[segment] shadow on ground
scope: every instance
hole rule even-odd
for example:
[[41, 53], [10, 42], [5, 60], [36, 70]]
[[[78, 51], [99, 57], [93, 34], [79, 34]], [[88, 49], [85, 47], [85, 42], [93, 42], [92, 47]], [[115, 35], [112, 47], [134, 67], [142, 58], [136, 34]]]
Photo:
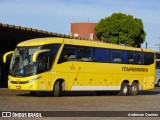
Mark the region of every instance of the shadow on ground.
[[[100, 92], [93, 92], [83, 91], [79, 92], [77, 91], [74, 91], [70, 92], [63, 92], [62, 95], [63, 97], [68, 96], [74, 96], [74, 97], [78, 96], [76, 97], [81, 96], [117, 96], [118, 94], [118, 92], [102, 92], [104, 91]], [[32, 95], [28, 92], [29, 93], [16, 94], [19, 96], [28, 96], [43, 97], [53, 97], [53, 92], [38, 92], [37, 94], [33, 95]], [[153, 90], [144, 91], [140, 91], [138, 95], [138, 96], [147, 95], [156, 95], [160, 94], [160, 88], [157, 88]]]

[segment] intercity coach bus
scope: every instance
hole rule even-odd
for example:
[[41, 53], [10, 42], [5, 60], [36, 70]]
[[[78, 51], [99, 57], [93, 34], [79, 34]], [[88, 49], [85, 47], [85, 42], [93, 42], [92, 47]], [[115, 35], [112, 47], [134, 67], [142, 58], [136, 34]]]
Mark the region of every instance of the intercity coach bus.
[[[97, 92], [118, 91], [118, 94], [124, 96], [129, 94], [134, 96], [137, 95], [140, 90], [145, 90], [154, 89], [155, 75], [155, 52], [151, 50], [139, 48], [128, 47], [120, 45], [116, 45], [107, 43], [83, 40], [72, 39], [66, 38], [39, 38], [25, 41], [18, 44], [14, 52], [12, 57], [9, 71], [8, 84], [8, 88], [11, 90], [26, 90], [32, 93], [43, 91], [53, 91], [54, 96], [61, 96], [63, 91], [95, 91]], [[13, 52], [8, 52], [4, 57], [4, 61], [6, 60], [6, 56]]]

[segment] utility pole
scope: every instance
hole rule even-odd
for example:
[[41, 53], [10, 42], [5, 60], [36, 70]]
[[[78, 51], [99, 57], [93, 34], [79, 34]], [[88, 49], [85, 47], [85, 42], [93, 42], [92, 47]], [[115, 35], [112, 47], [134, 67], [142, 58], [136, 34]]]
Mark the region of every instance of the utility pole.
[[155, 45], [158, 46], [158, 50], [160, 53], [160, 44]]
[[147, 50], [147, 45], [148, 45], [146, 41], [146, 48]]

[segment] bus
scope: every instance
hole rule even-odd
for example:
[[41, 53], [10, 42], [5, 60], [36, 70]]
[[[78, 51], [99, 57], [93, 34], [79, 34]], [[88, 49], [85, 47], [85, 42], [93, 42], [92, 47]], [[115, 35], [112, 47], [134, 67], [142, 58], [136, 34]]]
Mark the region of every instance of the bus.
[[4, 58], [4, 63], [8, 54], [14, 53], [13, 54], [10, 65], [8, 80], [8, 88], [11, 90], [25, 90], [30, 91], [31, 94], [42, 91], [53, 91], [53, 95], [57, 97], [62, 95], [62, 92], [67, 91], [93, 91], [98, 92], [117, 91], [119, 95], [124, 95], [122, 96], [131, 95], [136, 96], [140, 90], [147, 90], [154, 89], [155, 75], [155, 52], [151, 50], [139, 48], [127, 47], [122, 45], [118, 45], [107, 43], [84, 40], [80, 40], [67, 38], [36, 38], [38, 39], [33, 39], [22, 42], [17, 45], [14, 52], [10, 51]]
[[158, 52], [156, 52], [156, 73], [155, 82], [155, 86], [160, 87], [160, 53]]

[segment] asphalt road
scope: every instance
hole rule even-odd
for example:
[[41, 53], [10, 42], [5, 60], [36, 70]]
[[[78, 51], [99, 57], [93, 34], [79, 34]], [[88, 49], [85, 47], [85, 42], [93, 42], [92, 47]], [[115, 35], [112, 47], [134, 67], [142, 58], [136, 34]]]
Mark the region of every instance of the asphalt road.
[[[140, 92], [141, 93], [137, 96], [127, 96], [105, 95], [98, 95], [98, 96], [93, 92], [69, 92], [62, 94], [65, 96], [61, 97], [53, 97], [52, 94], [46, 94], [42, 93], [36, 96], [31, 96], [28, 91], [10, 91], [6, 88], [0, 88], [0, 111], [18, 111], [22, 112], [29, 111], [74, 111], [124, 111], [160, 111], [160, 87], [159, 89], [158, 87], [153, 90]], [[50, 120], [56, 119], [60, 120], [63, 119], [67, 120], [74, 119], [72, 120], [79, 119], [92, 119], [90, 120], [99, 119], [117, 119], [119, 120], [124, 119], [122, 120], [129, 119], [135, 119], [135, 117], [127, 117], [123, 118], [119, 117], [83, 117], [77, 116], [75, 117], [51, 117], [35, 118], [38, 119], [48, 119], [46, 120], [52, 119]], [[160, 117], [136, 117], [137, 120], [142, 119], [149, 120], [156, 119], [156, 120], [160, 119]], [[32, 119], [30, 118], [14, 118], [17, 119]], [[10, 118], [4, 118], [7, 119], [12, 119]]]

